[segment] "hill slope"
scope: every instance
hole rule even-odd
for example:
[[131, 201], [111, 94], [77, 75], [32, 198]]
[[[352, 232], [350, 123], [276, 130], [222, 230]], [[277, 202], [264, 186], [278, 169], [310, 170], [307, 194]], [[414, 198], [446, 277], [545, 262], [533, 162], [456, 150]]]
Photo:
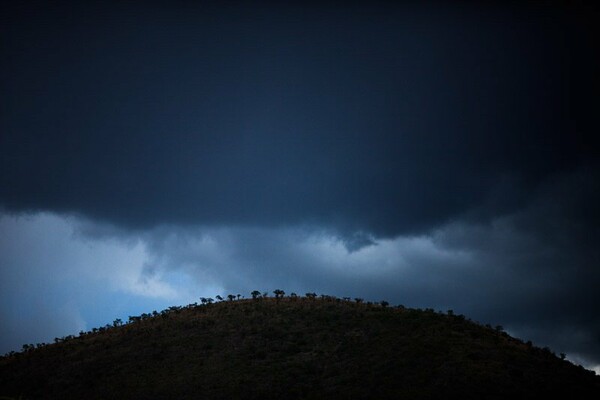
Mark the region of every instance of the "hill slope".
[[398, 307], [392, 308], [346, 301], [326, 297], [241, 300], [166, 310], [161, 313], [132, 318], [131, 323], [84, 335], [0, 359], [0, 395], [16, 398], [203, 398], [207, 399], [332, 398], [359, 399], [410, 398], [501, 398], [536, 397], [548, 394], [564, 394], [571, 398], [583, 398], [590, 394], [600, 394], [600, 379], [591, 372], [560, 359], [549, 352], [524, 343], [502, 332], [468, 321], [464, 317]]

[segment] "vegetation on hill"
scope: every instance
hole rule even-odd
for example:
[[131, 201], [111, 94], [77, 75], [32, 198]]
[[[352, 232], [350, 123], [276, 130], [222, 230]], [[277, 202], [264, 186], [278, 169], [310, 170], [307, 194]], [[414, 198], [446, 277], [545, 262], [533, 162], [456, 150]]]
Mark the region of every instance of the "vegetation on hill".
[[116, 399], [192, 399], [400, 399], [460, 398], [471, 399], [537, 398], [547, 395], [564, 395], [570, 398], [582, 398], [600, 394], [600, 377], [555, 355], [548, 349], [542, 349], [509, 336], [499, 327], [482, 326], [450, 311], [443, 313], [400, 306], [392, 307], [385, 301], [374, 304], [359, 299], [339, 298], [308, 293], [303, 297], [277, 290], [274, 298], [253, 290], [251, 299], [240, 299], [240, 295], [231, 295], [224, 301], [201, 298], [201, 303], [130, 317], [126, 323], [116, 319], [112, 325], [60, 339], [49, 345], [25, 345], [22, 352], [9, 354], [0, 359], [0, 397], [18, 399]]

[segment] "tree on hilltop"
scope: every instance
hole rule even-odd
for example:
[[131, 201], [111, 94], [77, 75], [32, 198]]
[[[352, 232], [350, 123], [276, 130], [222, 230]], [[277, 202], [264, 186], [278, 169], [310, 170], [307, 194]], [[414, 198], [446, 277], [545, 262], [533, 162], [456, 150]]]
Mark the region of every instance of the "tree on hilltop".
[[253, 299], [257, 299], [261, 296], [261, 292], [257, 290], [255, 290], [251, 292], [251, 295]]

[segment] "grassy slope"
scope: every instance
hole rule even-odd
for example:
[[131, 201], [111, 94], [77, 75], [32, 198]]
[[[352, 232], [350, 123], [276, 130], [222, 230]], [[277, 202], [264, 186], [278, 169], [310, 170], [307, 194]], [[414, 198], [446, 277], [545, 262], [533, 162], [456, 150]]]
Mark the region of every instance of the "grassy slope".
[[571, 398], [583, 397], [588, 392], [600, 394], [600, 377], [538, 348], [530, 346], [503, 333], [475, 324], [460, 317], [419, 310], [391, 308], [332, 300], [298, 298], [243, 300], [188, 308], [37, 349], [0, 360], [0, 396], [31, 398], [203, 398], [211, 399], [326, 398], [511, 398], [549, 394], [564, 394]]

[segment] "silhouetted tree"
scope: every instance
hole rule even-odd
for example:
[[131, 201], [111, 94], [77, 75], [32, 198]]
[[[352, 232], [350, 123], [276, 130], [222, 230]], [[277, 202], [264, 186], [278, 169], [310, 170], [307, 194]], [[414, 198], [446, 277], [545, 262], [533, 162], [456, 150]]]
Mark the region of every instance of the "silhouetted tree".
[[217, 295], [216, 298], [218, 301], [223, 301], [223, 297], [219, 295]]
[[308, 298], [311, 299], [315, 299], [317, 295], [317, 294], [313, 292], [311, 293], [312, 292], [308, 292], [304, 295]]
[[117, 327], [122, 325], [122, 320], [118, 318], [113, 321], [113, 327]]
[[356, 303], [362, 303], [364, 300], [361, 298], [356, 298], [354, 299]]
[[202, 304], [204, 305], [207, 304], [207, 298], [201, 297], [200, 299]]
[[543, 354], [547, 356], [551, 356], [553, 353], [551, 349], [547, 346], [543, 347], [541, 351], [542, 351]]
[[231, 294], [230, 293], [227, 297], [229, 301], [233, 301], [235, 299], [235, 295]]
[[283, 297], [285, 293], [283, 290], [277, 289], [272, 292], [275, 294], [275, 298], [279, 300], [279, 299], [283, 298]]
[[390, 303], [384, 300], [380, 302], [381, 306], [384, 308], [386, 308], [389, 304]]
[[251, 295], [253, 299], [257, 299], [261, 296], [261, 292], [257, 290], [255, 290], [251, 292]]

